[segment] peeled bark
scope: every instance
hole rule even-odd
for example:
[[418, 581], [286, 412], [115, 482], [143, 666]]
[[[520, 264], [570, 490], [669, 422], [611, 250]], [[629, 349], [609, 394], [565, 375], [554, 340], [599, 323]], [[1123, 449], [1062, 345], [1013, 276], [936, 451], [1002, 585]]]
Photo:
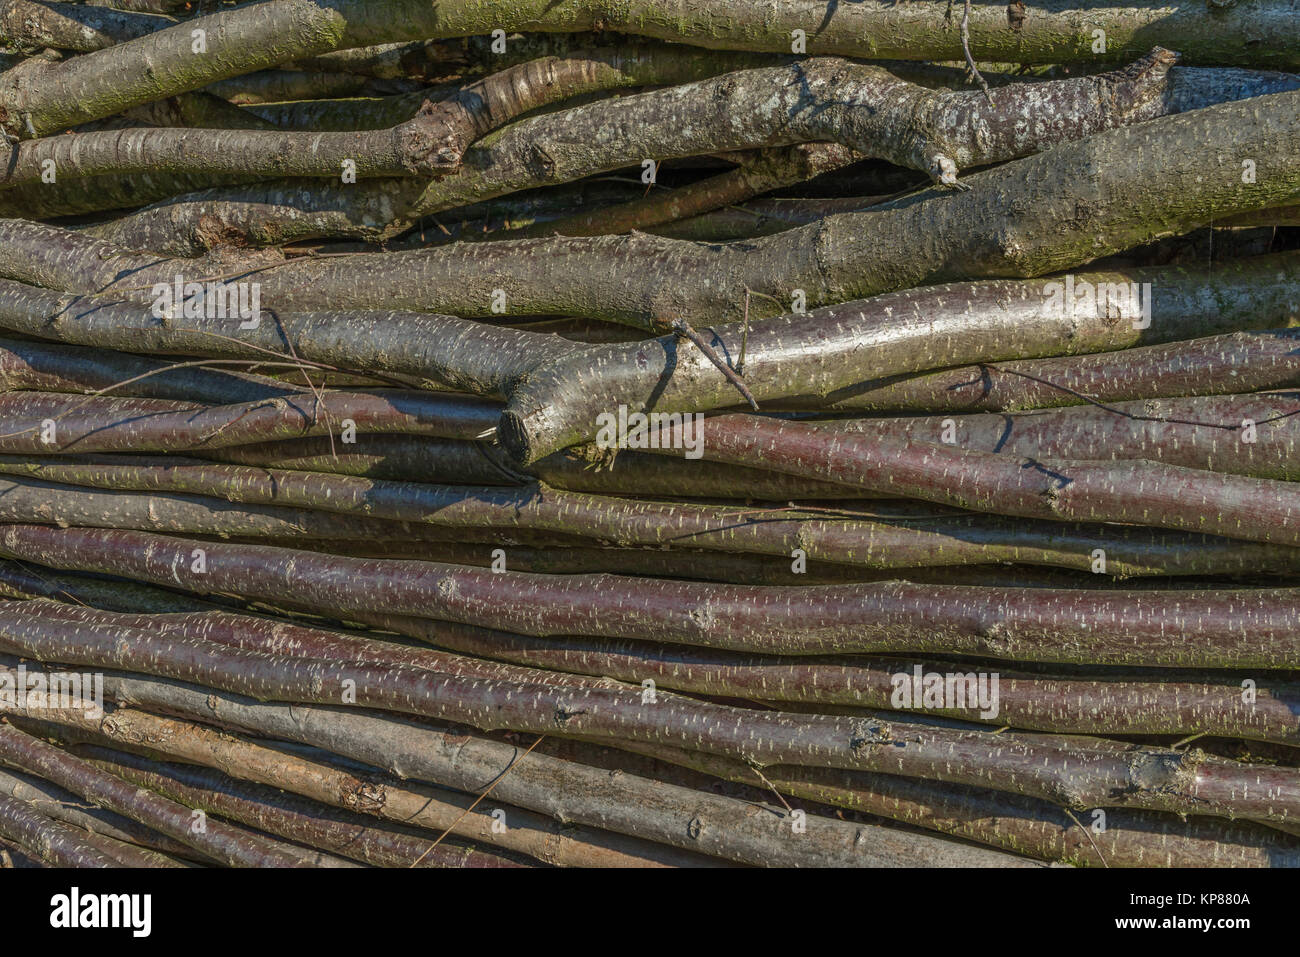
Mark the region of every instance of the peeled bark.
[[[66, 711], [51, 716], [60, 727], [80, 737], [222, 771], [225, 782], [208, 775], [189, 776], [199, 789], [174, 780], [179, 769], [163, 765], [161, 777], [149, 775], [163, 793], [188, 805], [197, 796], [217, 813], [280, 835], [280, 827], [311, 828], [318, 836], [305, 843], [381, 866], [409, 866], [422, 855], [423, 866], [510, 867], [512, 860], [490, 851], [448, 843], [431, 848], [434, 839], [446, 832], [460, 839], [527, 855], [551, 865], [623, 867], [664, 866], [717, 866], [713, 860], [603, 832], [593, 835], [584, 827], [562, 832], [544, 817], [518, 808], [505, 809], [507, 830], [493, 831], [495, 803], [483, 804], [466, 814], [474, 797], [400, 782], [377, 773], [359, 777], [341, 768], [197, 724], [120, 707], [97, 727]], [[410, 855], [403, 861], [363, 858], [331, 844], [362, 850], [372, 847], [389, 858], [398, 853]], [[432, 835], [383, 827], [367, 817], [431, 831]], [[249, 788], [245, 780], [278, 789], [273, 807], [257, 786]], [[158, 770], [155, 762], [125, 759], [137, 772]], [[279, 791], [304, 796], [310, 800], [292, 802]], [[271, 823], [271, 828], [248, 818], [253, 815]], [[139, 783], [139, 773], [122, 775]], [[333, 813], [330, 808], [346, 809], [346, 814]], [[302, 836], [282, 835], [302, 842]]]
[[374, 866], [387, 867], [439, 867], [494, 868], [521, 866], [510, 858], [449, 843], [433, 846], [430, 838], [415, 831], [375, 825], [359, 815], [334, 810], [317, 802], [290, 798], [276, 788], [249, 785], [229, 776], [188, 765], [164, 764], [101, 748], [79, 748], [81, 755], [117, 775], [193, 808], [200, 808], [256, 828]]

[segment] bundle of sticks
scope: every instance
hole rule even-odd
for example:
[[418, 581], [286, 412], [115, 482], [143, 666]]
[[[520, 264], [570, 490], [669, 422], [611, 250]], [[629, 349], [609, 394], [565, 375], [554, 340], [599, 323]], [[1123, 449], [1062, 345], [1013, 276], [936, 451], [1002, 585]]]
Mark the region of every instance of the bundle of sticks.
[[1298, 0], [1212, 5], [1199, 12], [1089, 5], [1085, 18], [1059, 3], [830, 2], [538, 3], [112, 0], [111, 5], [0, 0], [0, 117], [9, 157], [0, 171], [0, 865], [106, 867], [1294, 866], [1300, 862], [1300, 44]]

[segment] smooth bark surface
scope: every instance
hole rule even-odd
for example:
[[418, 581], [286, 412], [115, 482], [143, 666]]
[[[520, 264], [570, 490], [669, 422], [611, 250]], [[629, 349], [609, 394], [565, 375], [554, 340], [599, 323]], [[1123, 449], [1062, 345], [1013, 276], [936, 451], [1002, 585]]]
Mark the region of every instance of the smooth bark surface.
[[[1094, 570], [1096, 548], [1106, 552], [1106, 574], [1118, 576], [1300, 572], [1300, 550], [1193, 534], [1163, 533], [1134, 528], [1021, 520], [963, 514], [918, 516], [901, 511], [892, 522], [888, 514], [844, 507], [833, 513], [793, 506], [734, 506], [644, 501], [563, 491], [539, 483], [519, 489], [389, 482], [349, 476], [131, 457], [34, 460], [0, 456], [0, 472], [21, 477], [0, 484], [0, 516], [14, 522], [45, 520], [56, 524], [213, 534], [355, 538], [370, 534], [419, 539], [419, 525], [477, 533], [493, 529], [572, 535], [618, 546], [708, 550], [787, 557], [802, 549], [805, 558], [878, 570], [1010, 562]], [[1007, 434], [1028, 448], [998, 446], [992, 451], [1036, 455], [1043, 440], [1030, 421], [1023, 436], [1001, 420], [968, 423], [965, 417], [959, 426], [964, 448], [1008, 441]], [[840, 425], [866, 435], [937, 433], [944, 425], [924, 420], [852, 421]], [[1056, 444], [1082, 442], [1094, 416], [1066, 431], [1044, 423], [1048, 439]], [[1204, 453], [1195, 445], [1180, 448], [1179, 465], [1197, 465]], [[1278, 456], [1267, 439], [1256, 457], [1272, 463]], [[45, 481], [110, 490], [81, 493]], [[1284, 447], [1281, 470], [1288, 478], [1291, 459]], [[333, 522], [316, 510], [355, 517]], [[202, 495], [248, 506], [234, 510]], [[1251, 457], [1238, 469], [1260, 471]], [[1128, 455], [1122, 444], [1109, 454]]]
[[910, 584], [905, 582], [793, 587], [720, 585], [602, 576], [552, 576], [409, 561], [355, 559], [273, 547], [202, 542], [205, 572], [194, 572], [196, 542], [142, 532], [7, 525], [0, 529], [0, 550], [7, 556], [63, 569], [108, 572], [165, 586], [307, 605], [323, 612], [372, 611], [436, 618], [536, 635], [579, 634], [663, 641], [742, 651], [791, 654], [929, 652], [1044, 661], [1163, 666], [1288, 668], [1298, 659], [1294, 643], [1300, 594], [1294, 589], [1219, 590], [1202, 592], [991, 588]]
[[[705, 456], [713, 461], [759, 467], [977, 511], [1061, 521], [1110, 522], [1199, 531], [1239, 539], [1291, 546], [1300, 545], [1300, 495], [1293, 483], [1217, 473], [1137, 459], [1108, 462], [1013, 456], [903, 438], [872, 438], [809, 425], [752, 417], [718, 416], [706, 423]], [[681, 447], [670, 435], [661, 442], [666, 448]]]

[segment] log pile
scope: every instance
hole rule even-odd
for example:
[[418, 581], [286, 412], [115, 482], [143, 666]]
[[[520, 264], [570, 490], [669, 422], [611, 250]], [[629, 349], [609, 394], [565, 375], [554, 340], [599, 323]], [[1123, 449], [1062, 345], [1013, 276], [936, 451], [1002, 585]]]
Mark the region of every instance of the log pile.
[[0, 122], [9, 159], [0, 170], [0, 867], [1290, 867], [1300, 863], [1300, 43], [1298, 0], [1137, 9], [1066, 3], [574, 2], [0, 2]]

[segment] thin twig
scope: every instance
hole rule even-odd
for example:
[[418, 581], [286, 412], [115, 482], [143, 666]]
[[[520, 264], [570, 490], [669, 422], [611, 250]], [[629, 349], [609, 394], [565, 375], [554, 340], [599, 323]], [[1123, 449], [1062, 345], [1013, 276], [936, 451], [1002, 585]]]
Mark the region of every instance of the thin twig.
[[755, 411], [759, 410], [758, 402], [743, 380], [685, 319], [679, 318], [673, 321], [670, 327], [674, 333], [693, 342], [713, 364], [741, 394]]
[[1062, 808], [1065, 812], [1074, 822], [1078, 826], [1082, 829], [1097, 853], [1105, 868], [1109, 868], [1109, 865], [1099, 847], [1093, 838], [1090, 829], [1082, 824], [1070, 809]]
[[1205, 736], [1209, 732], [1201, 731], [1181, 739], [1170, 746], [1171, 750], [1175, 750]]
[[[113, 391], [150, 377], [170, 371], [186, 368], [222, 365], [244, 365], [256, 367], [269, 367], [302, 368], [294, 363], [269, 363], [262, 360], [212, 359], [204, 359], [171, 364], [112, 384], [101, 389], [86, 393], [83, 401], [51, 417], [51, 421], [58, 421], [83, 407], [93, 398], [103, 396]], [[17, 432], [0, 434], [0, 438], [9, 438], [40, 430], [40, 426], [34, 426]]]
[[[1017, 370], [990, 364], [984, 364], [980, 367], [992, 371], [1006, 373], [1019, 376], [1062, 392], [1109, 413], [1135, 421], [1142, 421], [1235, 431], [1245, 427], [1240, 423], [1218, 423], [1173, 417], [1155, 416], [1129, 412], [1104, 403], [1069, 387]], [[1259, 421], [1256, 425], [1268, 424], [1289, 418], [1300, 413], [1300, 408], [1291, 412], [1279, 414]]]
[[439, 836], [410, 867], [415, 867], [467, 816], [471, 813], [514, 768], [519, 762], [536, 748], [546, 736], [541, 734], [523, 754], [515, 758], [511, 763], [473, 803], [450, 825]]
[[967, 64], [969, 77], [981, 87], [990, 104], [993, 104], [993, 98], [988, 84], [978, 69], [971, 53], [969, 41], [969, 24], [971, 0], [964, 0], [964, 10], [960, 28], [962, 46]]
[[762, 772], [758, 766], [751, 764], [748, 766], [755, 774], [773, 793], [789, 813], [793, 816], [794, 810], [775, 786]]

